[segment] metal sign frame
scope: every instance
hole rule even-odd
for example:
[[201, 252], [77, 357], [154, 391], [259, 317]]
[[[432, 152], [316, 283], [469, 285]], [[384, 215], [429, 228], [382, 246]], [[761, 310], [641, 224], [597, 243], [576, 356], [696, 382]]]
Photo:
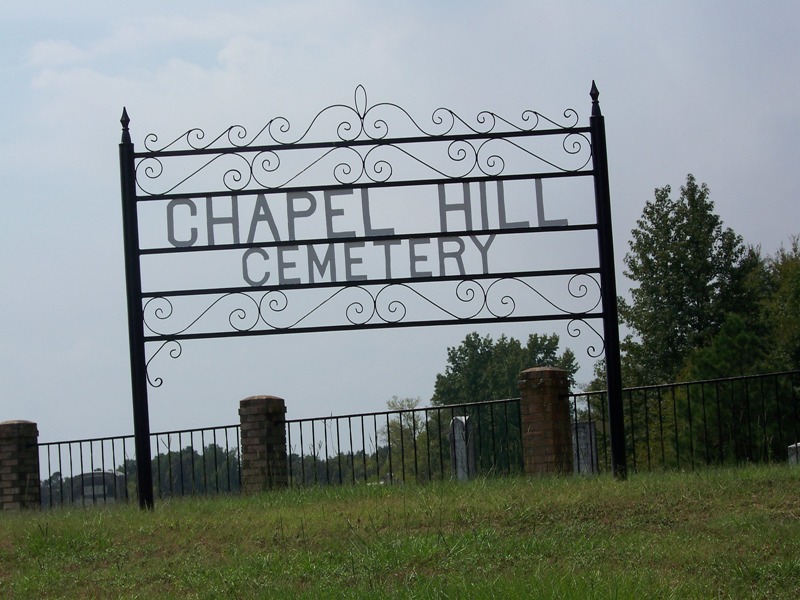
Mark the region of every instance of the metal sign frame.
[[[617, 302], [604, 119], [593, 81], [590, 125], [581, 127], [575, 110], [564, 110], [562, 124], [528, 109], [516, 123], [485, 110], [471, 124], [444, 107], [433, 112], [430, 125], [422, 126], [405, 110], [392, 102], [369, 105], [364, 88], [357, 86], [353, 105], [335, 104], [321, 110], [297, 136], [286, 118], [276, 117], [251, 137], [242, 126], [232, 126], [207, 143], [203, 130], [192, 129], [162, 147], [153, 133], [144, 138], [145, 151], [137, 152], [131, 140], [127, 110], [123, 109], [120, 161], [134, 425], [140, 507], [153, 507], [153, 484], [150, 457], [148, 386], [160, 387], [162, 379], [149, 376], [150, 363], [163, 351], [176, 359], [185, 340], [308, 332], [474, 323], [566, 320], [568, 333], [575, 338], [584, 324], [602, 339], [602, 348], [588, 347], [592, 357], [605, 353], [613, 472], [623, 479], [626, 474]], [[490, 243], [498, 236], [561, 232], [596, 231], [598, 253], [585, 266], [562, 269], [490, 271], [486, 257]], [[196, 288], [143, 289], [142, 260], [182, 253], [242, 252], [244, 285]], [[423, 189], [437, 189], [441, 222], [439, 231], [396, 232], [394, 228], [376, 227], [371, 223], [369, 194], [382, 188]], [[595, 222], [578, 224], [546, 220], [541, 202], [542, 180], [588, 176], [593, 179]], [[503, 186], [509, 182], [530, 180], [535, 184], [539, 223], [504, 222]], [[302, 247], [309, 253], [308, 282], [298, 277], [252, 275], [251, 265]], [[166, 204], [169, 245], [142, 245], [139, 209], [151, 202]], [[537, 290], [537, 280], [562, 277], [571, 298], [583, 298], [596, 286], [597, 300], [580, 310], [566, 308]], [[334, 231], [333, 220], [342, 214], [330, 200], [336, 196], [360, 196], [363, 213], [362, 231]], [[486, 217], [476, 229], [469, 218], [470, 190], [477, 186], [484, 216], [487, 184], [496, 186], [501, 222], [490, 226]], [[384, 277], [352, 273], [362, 260], [351, 253], [369, 243], [385, 251], [386, 269]], [[328, 236], [309, 239], [295, 236], [295, 220], [313, 213], [323, 196]], [[196, 217], [199, 202], [205, 202], [208, 234], [204, 244], [194, 227], [175, 232], [175, 213]], [[438, 275], [418, 269], [415, 246], [424, 243], [438, 243], [441, 269]], [[267, 201], [276, 194], [286, 195], [289, 235], [281, 239]], [[391, 275], [390, 247], [402, 244], [410, 248], [410, 272], [401, 277]], [[238, 198], [256, 199], [249, 236], [243, 243], [238, 233]], [[293, 300], [313, 289], [324, 298], [280, 324], [273, 317], [294, 306]], [[530, 312], [502, 286], [510, 283], [546, 302], [548, 311]], [[460, 256], [467, 238], [472, 240], [483, 258], [483, 270], [467, 273]], [[451, 307], [424, 290], [431, 285], [448, 286], [457, 307]], [[191, 300], [194, 312], [178, 326], [168, 324], [184, 301]], [[462, 211], [465, 227], [452, 232], [447, 225], [448, 211]], [[448, 205], [445, 194], [455, 184], [463, 187], [462, 204]], [[230, 242], [215, 244], [214, 226], [233, 227]], [[557, 140], [561, 158], [537, 151], [537, 144]], [[226, 312], [226, 325], [202, 325], [216, 309]], [[214, 202], [227, 201], [233, 214], [214, 216]], [[261, 225], [271, 229], [273, 238], [256, 240], [255, 229]], [[336, 274], [334, 253], [344, 260], [345, 277]], [[318, 131], [332, 121], [335, 134], [320, 138]], [[446, 273], [445, 258], [456, 265], [458, 273]], [[602, 320], [602, 334], [588, 323]], [[322, 257], [315, 248], [328, 248]], [[326, 310], [336, 312], [330, 322]]]

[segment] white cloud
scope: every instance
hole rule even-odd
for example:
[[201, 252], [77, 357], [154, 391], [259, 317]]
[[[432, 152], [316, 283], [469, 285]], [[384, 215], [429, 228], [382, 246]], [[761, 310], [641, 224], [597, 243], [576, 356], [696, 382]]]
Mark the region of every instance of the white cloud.
[[47, 40], [36, 43], [31, 49], [29, 53], [29, 63], [35, 67], [59, 67], [82, 62], [88, 59], [89, 55], [84, 51], [78, 48], [70, 42], [58, 40]]

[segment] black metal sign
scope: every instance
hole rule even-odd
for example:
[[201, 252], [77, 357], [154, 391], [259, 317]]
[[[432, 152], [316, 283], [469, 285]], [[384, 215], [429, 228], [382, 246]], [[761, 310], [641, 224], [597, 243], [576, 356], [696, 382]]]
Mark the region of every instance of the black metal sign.
[[[152, 362], [162, 355], [180, 356], [184, 340], [290, 333], [474, 323], [562, 320], [573, 338], [586, 330], [598, 340], [588, 346], [591, 356], [606, 354], [614, 472], [625, 476], [617, 313], [604, 126], [593, 84], [590, 126], [580, 126], [578, 114], [569, 108], [558, 122], [530, 109], [514, 120], [485, 110], [470, 122], [448, 109], [438, 108], [424, 124], [395, 103], [369, 104], [363, 86], [356, 89], [353, 105], [335, 104], [318, 113], [305, 128], [296, 131], [285, 117], [274, 118], [254, 134], [234, 125], [212, 139], [196, 128], [165, 144], [152, 134], [144, 138], [145, 151], [134, 150], [124, 110], [120, 151], [135, 432], [137, 457], [150, 456], [147, 387], [163, 383], [149, 373]], [[148, 460], [137, 460], [141, 506], [152, 506], [152, 477]]]

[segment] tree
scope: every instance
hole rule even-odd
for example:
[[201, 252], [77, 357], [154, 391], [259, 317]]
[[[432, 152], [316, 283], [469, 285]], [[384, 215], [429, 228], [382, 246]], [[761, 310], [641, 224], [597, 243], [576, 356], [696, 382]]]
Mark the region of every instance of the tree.
[[709, 346], [694, 351], [687, 362], [686, 378], [703, 382], [702, 387], [691, 395], [684, 398], [682, 420], [690, 425], [683, 428], [683, 434], [694, 438], [692, 442], [695, 448], [702, 449], [708, 454], [705, 459], [711, 461], [767, 459], [785, 454], [787, 430], [791, 429], [792, 406], [785, 401], [793, 397], [790, 380], [765, 378], [755, 380], [739, 379], [735, 377], [776, 371], [775, 357], [770, 355], [766, 337], [757, 335], [741, 316], [730, 313]]
[[788, 250], [782, 246], [773, 258], [766, 260], [771, 292], [763, 304], [763, 314], [767, 324], [769, 343], [768, 353], [779, 368], [800, 369], [800, 236], [793, 236]]
[[[227, 450], [214, 443], [205, 446], [199, 454], [191, 444], [179, 450], [167, 449], [151, 459], [153, 476], [154, 492], [159, 498], [178, 495], [199, 494], [240, 491], [238, 455], [235, 449]], [[128, 497], [135, 497], [136, 484], [136, 460], [127, 459], [116, 470], [120, 473], [125, 473], [128, 484]]]
[[745, 247], [740, 236], [729, 228], [724, 228], [709, 196], [709, 188], [704, 184], [699, 185], [690, 173], [677, 201], [672, 199], [670, 185], [655, 190], [655, 199], [647, 203], [632, 235], [630, 249], [624, 259], [627, 269], [624, 274], [636, 284], [631, 290], [631, 303], [620, 300], [620, 317], [635, 333], [622, 342], [625, 358], [636, 379], [626, 384], [665, 383], [675, 381], [692, 349], [706, 347], [718, 332], [728, 312], [757, 315], [758, 293], [749, 283], [761, 262], [757, 252]]
[[695, 349], [688, 357], [683, 379], [698, 381], [710, 379], [757, 374], [770, 370], [764, 345], [764, 340], [747, 327], [745, 320], [737, 314], [729, 313], [719, 332], [706, 347]]
[[444, 374], [437, 374], [432, 403], [438, 406], [517, 397], [519, 393], [517, 386], [518, 375], [523, 369], [539, 366], [552, 366], [562, 368], [569, 373], [570, 382], [574, 385], [574, 376], [578, 368], [573, 351], [567, 349], [558, 355], [559, 335], [530, 335], [524, 348], [518, 340], [502, 335], [496, 342], [488, 335], [481, 337], [475, 332], [467, 335], [460, 346], [447, 349], [448, 362]]
[[421, 401], [419, 398], [399, 398], [394, 395], [387, 403], [387, 408], [398, 413], [387, 420], [387, 425], [382, 428], [381, 434], [386, 444], [386, 453], [381, 458], [382, 468], [386, 481], [421, 481], [431, 479], [431, 474], [426, 467], [430, 462], [430, 442], [424, 416], [417, 409]]

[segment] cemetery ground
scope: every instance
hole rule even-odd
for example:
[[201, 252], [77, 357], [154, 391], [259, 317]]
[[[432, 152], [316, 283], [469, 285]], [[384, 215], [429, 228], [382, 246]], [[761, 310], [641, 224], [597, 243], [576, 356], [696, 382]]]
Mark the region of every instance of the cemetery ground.
[[524, 598], [796, 598], [800, 593], [800, 468], [772, 465], [666, 473], [632, 474], [626, 482], [607, 477], [484, 478], [466, 483], [445, 482], [420, 485], [314, 487], [244, 496], [197, 497], [157, 501], [154, 511], [139, 511], [137, 504], [0, 513], [0, 598], [221, 598], [347, 598], [351, 597]]

